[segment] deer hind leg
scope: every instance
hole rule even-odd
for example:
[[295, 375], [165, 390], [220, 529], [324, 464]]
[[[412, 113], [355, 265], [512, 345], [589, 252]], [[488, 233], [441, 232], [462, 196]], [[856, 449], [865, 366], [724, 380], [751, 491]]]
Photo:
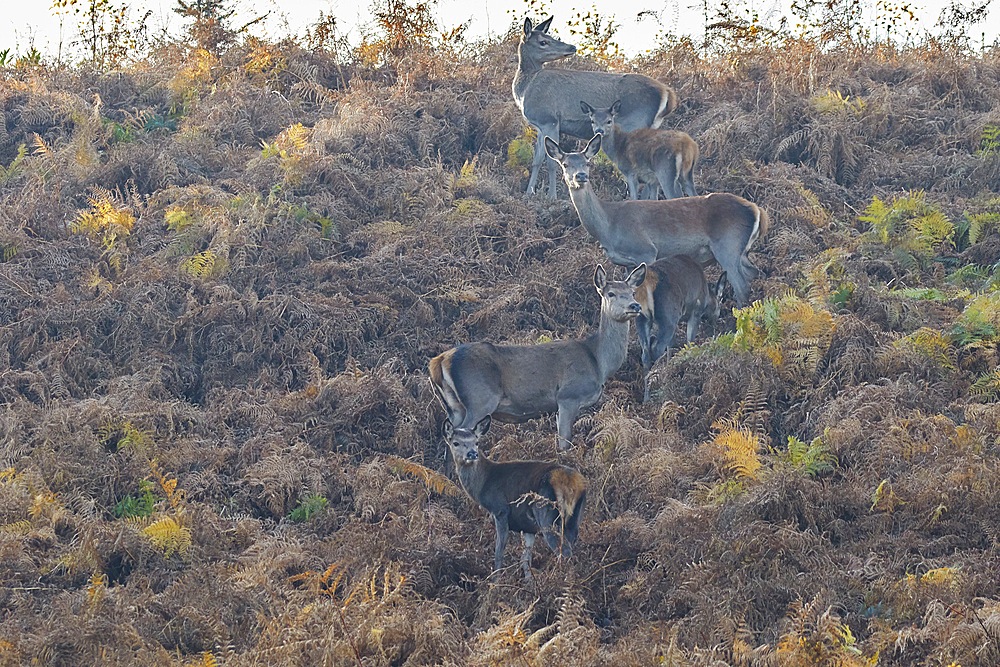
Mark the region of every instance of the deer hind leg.
[[655, 172], [661, 188], [666, 199], [672, 199], [682, 196], [681, 190], [678, 181], [678, 169], [674, 156], [668, 156], [660, 161]]
[[526, 581], [530, 581], [532, 579], [531, 572], [531, 566], [532, 556], [531, 552], [535, 541], [535, 535], [531, 533], [526, 532], [522, 534], [524, 542], [524, 548], [522, 553], [521, 562]]
[[535, 506], [534, 513], [537, 525], [541, 528], [546, 542], [553, 552], [559, 556], [569, 558], [572, 554], [572, 544], [563, 533], [563, 521], [559, 519], [559, 511], [550, 506]]
[[692, 167], [683, 174], [681, 179], [682, 183], [682, 189], [685, 196], [691, 196], [689, 197], [697, 196], [697, 192], [693, 180], [693, 164]]

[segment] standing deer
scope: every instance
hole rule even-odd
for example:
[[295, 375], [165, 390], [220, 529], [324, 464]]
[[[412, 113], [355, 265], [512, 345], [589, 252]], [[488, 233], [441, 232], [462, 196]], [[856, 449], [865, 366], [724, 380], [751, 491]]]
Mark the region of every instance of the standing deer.
[[638, 334], [646, 376], [644, 386], [644, 402], [649, 401], [649, 372], [655, 362], [665, 353], [669, 355], [679, 321], [684, 318], [687, 323], [687, 341], [692, 344], [696, 338], [700, 320], [706, 318], [714, 337], [720, 312], [722, 294], [726, 284], [726, 273], [722, 274], [714, 288], [710, 288], [701, 266], [687, 256], [682, 255], [658, 261], [647, 269], [645, 281], [635, 293], [643, 311], [636, 321]]
[[645, 278], [646, 266], [641, 264], [623, 281], [608, 281], [603, 267], [598, 265], [593, 280], [602, 300], [599, 331], [584, 339], [572, 339], [525, 346], [496, 345], [486, 342], [462, 344], [435, 357], [429, 363], [430, 378], [436, 394], [444, 405], [450, 422], [456, 430], [468, 431], [489, 415], [503, 422], [522, 422], [557, 410], [557, 448], [563, 452], [572, 446], [571, 435], [572, 426], [582, 409], [595, 403], [600, 397], [606, 380], [620, 368], [626, 358], [630, 322], [642, 311], [633, 294]]
[[521, 532], [524, 540], [524, 549], [521, 561], [526, 579], [530, 579], [531, 551], [537, 534], [543, 534], [548, 545], [560, 557], [571, 557], [586, 499], [586, 480], [577, 470], [553, 462], [531, 461], [494, 462], [478, 452], [479, 440], [489, 428], [492, 419], [487, 415], [471, 429], [457, 428], [447, 419], [443, 426], [450, 453], [457, 466], [460, 482], [470, 497], [492, 515], [496, 528], [494, 571], [500, 570], [510, 530]]
[[[660, 82], [642, 75], [579, 71], [552, 68], [544, 69], [543, 64], [573, 55], [577, 47], [558, 40], [548, 34], [552, 16], [534, 28], [530, 19], [526, 19], [518, 50], [519, 65], [512, 84], [513, 97], [528, 122], [539, 131], [527, 192], [534, 193], [540, 167], [545, 157], [543, 139], [548, 138], [558, 141], [561, 132], [583, 139], [589, 139], [592, 135], [590, 120], [580, 111], [579, 100], [587, 99], [598, 105], [609, 106], [616, 100], [623, 101], [616, 121], [627, 131], [645, 127], [660, 127], [662, 116], [676, 108], [677, 98], [673, 90]], [[549, 177], [549, 197], [555, 199], [557, 182], [555, 166], [551, 161], [548, 165]]]
[[721, 265], [734, 289], [738, 303], [742, 307], [748, 302], [750, 282], [760, 273], [748, 258], [749, 250], [760, 234], [766, 233], [769, 218], [764, 210], [738, 196], [725, 193], [665, 200], [606, 202], [598, 198], [589, 181], [590, 161], [599, 153], [602, 143], [601, 135], [595, 135], [582, 152], [564, 153], [552, 139], [545, 140], [546, 153], [561, 164], [571, 197], [582, 224], [599, 242], [613, 263], [631, 268], [642, 263], [650, 265], [659, 259], [685, 254], [705, 267], [716, 261]]
[[615, 163], [626, 178], [631, 199], [638, 199], [638, 183], [645, 184], [645, 199], [657, 199], [657, 184], [667, 199], [696, 195], [693, 179], [693, 170], [699, 157], [699, 147], [689, 135], [681, 131], [651, 128], [641, 128], [628, 133], [616, 122], [622, 103], [618, 99], [610, 108], [596, 109], [581, 100], [581, 109], [591, 120], [593, 132], [602, 136], [602, 147], [607, 156]]

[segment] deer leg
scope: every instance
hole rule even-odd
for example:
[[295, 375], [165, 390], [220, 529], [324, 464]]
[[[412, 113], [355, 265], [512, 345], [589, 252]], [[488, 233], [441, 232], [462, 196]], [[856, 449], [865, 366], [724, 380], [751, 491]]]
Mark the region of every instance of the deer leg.
[[697, 196], [697, 192], [694, 185], [693, 178], [693, 167], [685, 173], [682, 180], [684, 185], [683, 189], [685, 196]]
[[580, 405], [579, 401], [564, 401], [559, 403], [557, 419], [558, 432], [557, 441], [557, 446], [559, 451], [567, 451], [572, 448], [571, 432], [573, 423], [575, 422], [580, 410]]
[[530, 581], [532, 579], [531, 572], [531, 566], [532, 556], [531, 551], [535, 541], [535, 534], [525, 532], [522, 534], [524, 542], [524, 548], [522, 554], [521, 562], [526, 581]]
[[[535, 146], [531, 172], [528, 185], [526, 191], [527, 194], [534, 194], [542, 161], [548, 159], [544, 149], [544, 138], [547, 136], [553, 137], [553, 129], [555, 129], [554, 141], [558, 142], [558, 129], [548, 126], [543, 127], [537, 127], [538, 132], [536, 146]], [[550, 161], [549, 168], [551, 174], [552, 168]]]
[[638, 181], [637, 176], [633, 173], [631, 173], [626, 176], [626, 180], [628, 187], [629, 195], [632, 200], [638, 200]]
[[650, 351], [651, 345], [651, 322], [644, 314], [640, 314], [636, 319], [636, 325], [641, 351], [641, 357], [644, 368], [648, 371], [652, 364]]
[[499, 571], [502, 566], [502, 562], [503, 554], [505, 550], [509, 535], [508, 511], [498, 515], [494, 515], [496, 530], [496, 545], [494, 571]]
[[678, 185], [677, 178], [678, 176], [676, 166], [673, 159], [669, 158], [660, 163], [655, 171], [660, 186], [664, 193], [664, 197], [668, 199], [677, 198], [681, 196]]
[[696, 338], [700, 321], [700, 312], [696, 307], [691, 314], [687, 321], [687, 343], [694, 343]]

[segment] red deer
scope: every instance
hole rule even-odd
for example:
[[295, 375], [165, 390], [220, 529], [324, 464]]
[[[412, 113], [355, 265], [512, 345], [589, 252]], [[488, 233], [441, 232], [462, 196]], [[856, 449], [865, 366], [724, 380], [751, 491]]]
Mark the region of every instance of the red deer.
[[634, 291], [644, 281], [646, 266], [639, 266], [623, 281], [608, 281], [603, 267], [598, 265], [593, 280], [602, 300], [600, 323], [597, 332], [584, 339], [564, 340], [525, 346], [496, 345], [486, 342], [465, 343], [434, 357], [429, 364], [430, 377], [436, 394], [443, 404], [452, 425], [458, 430], [469, 431], [485, 417], [492, 414], [498, 421], [518, 423], [557, 410], [558, 448], [564, 451], [572, 446], [571, 429], [581, 409], [595, 403], [600, 398], [606, 380], [620, 368], [626, 358], [630, 322], [640, 313], [640, 306], [634, 297]]
[[722, 274], [714, 289], [709, 286], [701, 266], [688, 257], [684, 255], [658, 261], [647, 269], [645, 281], [636, 292], [636, 298], [640, 304], [643, 312], [636, 321], [643, 362], [646, 373], [643, 401], [649, 401], [649, 386], [648, 373], [655, 362], [665, 353], [669, 355], [679, 321], [684, 318], [687, 323], [687, 341], [692, 344], [696, 337], [700, 321], [703, 317], [707, 320], [714, 337], [720, 310], [722, 294], [726, 284], [726, 273]]
[[589, 181], [590, 161], [599, 153], [602, 143], [601, 135], [595, 135], [583, 152], [564, 153], [553, 140], [545, 139], [546, 152], [561, 164], [571, 197], [582, 224], [599, 242], [612, 262], [627, 268], [678, 255], [686, 255], [705, 267], [716, 261], [721, 265], [734, 289], [738, 304], [742, 307], [748, 303], [750, 283], [759, 273], [748, 257], [749, 250], [758, 237], [766, 232], [769, 218], [764, 210], [736, 195], [721, 193], [675, 199], [608, 202], [599, 200]]
[[[539, 131], [527, 192], [534, 193], [540, 167], [545, 157], [543, 141], [546, 137], [558, 141], [561, 132], [583, 139], [592, 137], [591, 122], [580, 110], [579, 99], [586, 99], [603, 106], [609, 106], [616, 100], [623, 100], [618, 116], [618, 123], [627, 131], [645, 127], [660, 127], [662, 116], [676, 108], [677, 98], [673, 90], [660, 82], [643, 75], [580, 71], [553, 68], [545, 69], [543, 64], [573, 55], [577, 48], [547, 34], [553, 17], [533, 28], [531, 19], [526, 19], [518, 50], [519, 65], [512, 84], [513, 97], [528, 122]], [[549, 197], [556, 198], [557, 181], [555, 165], [548, 163], [549, 178]]]
[[626, 179], [631, 199], [638, 199], [638, 183], [645, 184], [645, 199], [657, 199], [657, 184], [667, 199], [697, 195], [693, 180], [693, 170], [699, 157], [699, 147], [689, 135], [681, 131], [650, 128], [641, 128], [628, 133], [615, 121], [623, 103], [619, 100], [607, 109], [596, 109], [581, 100], [581, 108], [591, 121], [593, 132], [602, 135], [602, 147], [607, 156], [615, 163]]
[[524, 551], [521, 559], [526, 579], [530, 579], [531, 551], [537, 534], [542, 534], [553, 552], [562, 557], [570, 557], [577, 537], [586, 497], [586, 480], [578, 471], [554, 462], [530, 461], [494, 462], [478, 452], [479, 440], [489, 428], [492, 419], [487, 415], [471, 429], [456, 428], [446, 419], [443, 428], [452, 458], [457, 466], [460, 482], [470, 497], [492, 515], [496, 526], [496, 541], [494, 571], [500, 570], [510, 530], [520, 532], [524, 540]]

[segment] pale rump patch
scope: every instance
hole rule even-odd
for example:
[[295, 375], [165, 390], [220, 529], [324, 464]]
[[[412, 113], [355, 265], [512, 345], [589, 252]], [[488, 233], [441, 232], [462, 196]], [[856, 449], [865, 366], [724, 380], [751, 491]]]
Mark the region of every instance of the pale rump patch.
[[555, 492], [557, 503], [564, 518], [568, 519], [572, 514], [581, 496], [587, 487], [586, 479], [577, 471], [565, 468], [556, 468], [550, 474], [549, 480]]

